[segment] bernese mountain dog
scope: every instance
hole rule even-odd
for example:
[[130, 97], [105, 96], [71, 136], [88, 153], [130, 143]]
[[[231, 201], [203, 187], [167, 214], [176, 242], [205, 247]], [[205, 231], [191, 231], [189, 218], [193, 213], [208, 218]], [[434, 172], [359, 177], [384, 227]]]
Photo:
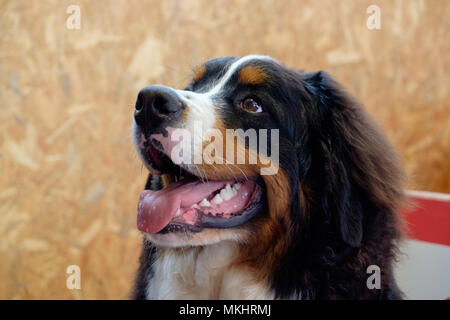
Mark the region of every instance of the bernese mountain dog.
[[[208, 61], [196, 70], [191, 83], [183, 90], [157, 85], [145, 87], [138, 94], [132, 132], [137, 153], [150, 172], [147, 184], [138, 201], [137, 225], [143, 236], [143, 247], [133, 293], [134, 299], [399, 299], [403, 296], [393, 277], [393, 267], [401, 238], [401, 220], [396, 212], [404, 199], [404, 174], [398, 157], [382, 132], [359, 103], [325, 72], [293, 71], [269, 56], [250, 55], [243, 57], [226, 57]], [[380, 272], [380, 285], [376, 288], [368, 285], [369, 266], [376, 266]], [[255, 136], [264, 144], [251, 144], [250, 139]], [[226, 139], [233, 140], [232, 148], [225, 148]], [[239, 153], [244, 155], [244, 162], [237, 159]], [[234, 130], [245, 134], [230, 136]], [[255, 162], [248, 160], [255, 155], [259, 156]], [[275, 170], [262, 172], [270, 166]]]

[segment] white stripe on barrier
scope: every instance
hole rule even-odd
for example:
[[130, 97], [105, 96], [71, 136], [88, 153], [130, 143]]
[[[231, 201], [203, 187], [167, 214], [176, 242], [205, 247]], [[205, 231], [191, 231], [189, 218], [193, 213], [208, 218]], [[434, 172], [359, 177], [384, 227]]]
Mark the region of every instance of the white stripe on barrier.
[[421, 198], [438, 200], [449, 201], [450, 201], [450, 194], [433, 192], [425, 191], [410, 190], [406, 192], [409, 196], [413, 196]]

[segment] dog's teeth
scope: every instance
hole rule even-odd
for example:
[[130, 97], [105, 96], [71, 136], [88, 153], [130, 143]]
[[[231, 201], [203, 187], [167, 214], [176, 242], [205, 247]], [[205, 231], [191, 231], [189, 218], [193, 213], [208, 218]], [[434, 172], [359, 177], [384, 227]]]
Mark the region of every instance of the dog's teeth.
[[241, 184], [240, 183], [236, 183], [233, 185], [233, 189], [237, 191], [237, 189], [238, 191], [241, 186]]
[[211, 205], [211, 204], [206, 198], [202, 198], [204, 199], [199, 203], [200, 206], [205, 207], [210, 207]]
[[[226, 184], [224, 188], [223, 187], [217, 195], [211, 200], [210, 204], [219, 204], [232, 198], [237, 194], [237, 190], [240, 188], [240, 184], [236, 184], [232, 187], [229, 183], [227, 184]], [[202, 205], [203, 201], [204, 200], [199, 204]]]
[[223, 202], [223, 199], [220, 194], [216, 194], [212, 200], [211, 201], [212, 204], [219, 204]]
[[220, 192], [220, 196], [221, 196], [223, 200], [227, 200], [231, 199], [234, 195], [234, 193], [229, 184], [227, 184], [225, 188], [223, 188]]
[[234, 184], [231, 188], [230, 186], [230, 189], [234, 196], [235, 195], [237, 194], [237, 190], [238, 190], [240, 186], [237, 188], [236, 188]]

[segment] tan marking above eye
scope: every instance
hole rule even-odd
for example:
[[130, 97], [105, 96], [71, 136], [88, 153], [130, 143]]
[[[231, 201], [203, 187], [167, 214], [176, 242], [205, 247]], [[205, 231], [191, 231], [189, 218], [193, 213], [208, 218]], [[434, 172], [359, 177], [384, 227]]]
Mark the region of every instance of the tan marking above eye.
[[204, 65], [197, 69], [197, 70], [194, 75], [193, 80], [194, 82], [198, 82], [204, 75], [206, 72], [206, 67]]
[[243, 84], [251, 84], [255, 85], [263, 83], [267, 77], [267, 75], [264, 71], [264, 70], [258, 67], [252, 66], [249, 66], [242, 68], [239, 73], [239, 76], [238, 81]]

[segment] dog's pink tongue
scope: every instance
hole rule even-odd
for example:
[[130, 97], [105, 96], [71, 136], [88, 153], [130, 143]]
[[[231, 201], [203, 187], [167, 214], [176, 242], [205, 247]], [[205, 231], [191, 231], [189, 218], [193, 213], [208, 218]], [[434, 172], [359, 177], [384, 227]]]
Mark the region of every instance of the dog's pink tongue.
[[145, 190], [141, 193], [138, 205], [137, 225], [139, 230], [148, 233], [155, 233], [160, 231], [167, 226], [181, 208], [188, 208], [205, 198], [210, 194], [215, 191], [221, 188], [231, 181], [215, 181], [203, 183], [199, 181], [187, 182], [180, 181], [169, 185], [168, 187], [158, 191]]

